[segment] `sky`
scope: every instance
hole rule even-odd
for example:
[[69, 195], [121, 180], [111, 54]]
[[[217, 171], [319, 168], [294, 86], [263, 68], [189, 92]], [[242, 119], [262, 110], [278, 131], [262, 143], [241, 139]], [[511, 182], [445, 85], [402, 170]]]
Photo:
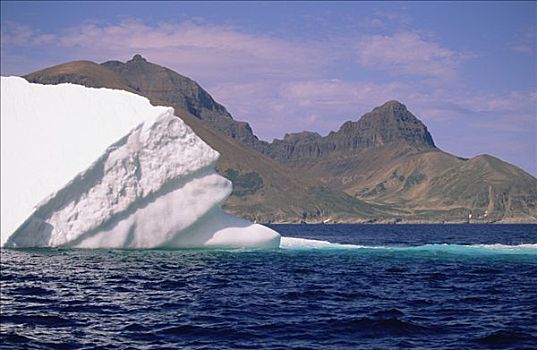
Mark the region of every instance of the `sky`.
[[23, 75], [49, 66], [82, 59], [100, 63], [109, 60], [129, 60], [135, 54], [142, 54], [147, 60], [170, 68], [197, 81], [238, 120], [248, 121], [259, 138], [269, 141], [290, 132], [315, 131], [323, 135], [338, 129], [343, 122], [353, 120], [388, 100], [398, 100], [427, 125], [437, 146], [450, 153], [469, 158], [482, 154], [490, 154], [516, 165], [537, 176], [537, 2], [321, 2], [19, 2], [1, 1], [1, 75]]

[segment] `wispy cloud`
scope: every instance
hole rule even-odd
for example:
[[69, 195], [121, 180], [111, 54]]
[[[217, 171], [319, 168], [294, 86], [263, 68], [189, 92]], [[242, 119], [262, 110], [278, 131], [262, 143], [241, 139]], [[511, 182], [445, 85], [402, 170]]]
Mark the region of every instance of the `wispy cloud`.
[[357, 52], [359, 63], [365, 67], [386, 71], [398, 75], [413, 75], [451, 80], [457, 77], [457, 72], [461, 62], [473, 56], [469, 53], [460, 52], [443, 47], [438, 43], [427, 39], [416, 32], [400, 32], [393, 35], [378, 35], [366, 36], [361, 39], [357, 46]]
[[519, 91], [503, 94], [480, 93], [467, 89], [461, 89], [455, 92], [450, 90], [432, 89], [419, 83], [397, 82], [346, 81], [335, 79], [311, 79], [282, 82], [257, 81], [246, 84], [226, 83], [214, 86], [211, 90], [214, 96], [230, 108], [231, 112], [252, 122], [254, 129], [263, 138], [269, 140], [283, 135], [281, 126], [285, 124], [285, 131], [293, 132], [312, 130], [324, 134], [331, 130], [336, 130], [346, 120], [356, 120], [363, 114], [388, 100], [396, 99], [406, 104], [409, 109], [429, 125], [451, 124], [457, 122], [461, 125], [467, 125], [471, 123], [477, 128], [500, 129], [507, 131], [520, 131], [536, 124], [537, 107], [536, 92]]
[[269, 78], [288, 75], [291, 70], [295, 76], [311, 74], [311, 70], [316, 69], [326, 61], [326, 56], [320, 54], [322, 45], [278, 39], [274, 37], [245, 33], [236, 27], [196, 23], [191, 21], [178, 23], [164, 22], [151, 25], [134, 19], [128, 19], [115, 24], [87, 23], [67, 29], [58, 35], [38, 34], [29, 27], [14, 25], [2, 32], [2, 45], [22, 45], [35, 46], [51, 44], [70, 52], [71, 56], [82, 57], [100, 61], [112, 58], [127, 60], [135, 53], [141, 53], [153, 61], [203, 80], [224, 79], [239, 81], [244, 77], [253, 74], [262, 75]]
[[1, 31], [1, 45], [6, 47], [10, 45], [28, 47], [49, 44], [57, 39], [55, 34], [43, 34], [38, 32], [26, 25], [22, 25], [15, 22], [8, 21], [2, 24]]
[[263, 117], [245, 118], [251, 121], [256, 131], [260, 137], [269, 140], [283, 135], [282, 125], [285, 125], [285, 132], [296, 132], [306, 130], [316, 131], [324, 134], [331, 130], [336, 130], [344, 121], [357, 119], [362, 114], [368, 111], [373, 107], [391, 99], [398, 98], [405, 102], [412, 93], [405, 84], [395, 82], [382, 84], [370, 82], [352, 82], [335, 79], [309, 79], [305, 80], [273, 81], [261, 80], [247, 84], [240, 84], [226, 83], [213, 87], [210, 91], [221, 101], [225, 101], [235, 115], [252, 116], [261, 116]]
[[362, 27], [372, 30], [376, 30], [391, 29], [398, 31], [403, 31], [410, 27], [412, 22], [412, 18], [403, 11], [376, 11], [375, 13], [360, 20]]
[[[10, 22], [2, 26], [2, 46], [34, 46], [53, 45], [65, 50], [75, 57], [82, 57], [98, 60], [105, 60], [110, 58], [127, 59], [135, 53], [142, 53], [155, 61], [203, 79], [216, 77], [238, 80], [244, 75], [255, 74], [267, 77], [300, 77], [305, 78], [317, 75], [339, 59], [353, 54], [357, 56], [357, 60], [364, 68], [387, 71], [396, 75], [409, 75], [447, 79], [454, 79], [461, 63], [472, 55], [447, 48], [415, 32], [407, 31], [389, 35], [363, 35], [356, 33], [336, 40], [329, 38], [323, 41], [302, 41], [279, 38], [267, 35], [254, 35], [232, 26], [214, 25], [198, 21], [174, 22], [165, 22], [150, 24], [134, 19], [127, 19], [113, 24], [87, 22], [55, 34], [41, 33], [29, 27]], [[398, 21], [402, 19], [392, 14], [383, 14], [371, 19], [379, 25], [385, 20]]]
[[534, 30], [528, 30], [519, 35], [513, 42], [511, 46], [511, 50], [515, 52], [529, 55], [537, 53], [537, 35]]

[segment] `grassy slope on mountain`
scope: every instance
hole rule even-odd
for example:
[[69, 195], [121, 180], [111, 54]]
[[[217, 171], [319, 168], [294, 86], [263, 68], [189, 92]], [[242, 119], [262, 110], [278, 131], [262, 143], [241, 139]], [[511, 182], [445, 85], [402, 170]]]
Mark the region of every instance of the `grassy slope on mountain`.
[[[471, 211], [474, 217], [483, 221], [512, 220], [527, 222], [537, 221], [537, 180], [517, 167], [490, 156], [479, 156], [466, 161], [437, 149], [426, 129], [401, 106], [395, 108], [407, 115], [401, 118], [394, 112], [394, 101], [390, 101], [388, 108], [378, 107], [358, 121], [345, 123], [340, 130], [323, 137], [306, 133], [291, 135], [276, 142], [278, 150], [271, 154], [300, 173], [313, 175], [332, 188], [336, 188], [368, 202], [393, 206], [404, 212], [407, 220], [444, 221], [463, 221]], [[410, 124], [400, 123], [406, 119]]]
[[123, 90], [139, 94], [129, 83], [127, 80], [96, 63], [89, 61], [74, 61], [44, 69], [24, 76], [25, 79], [33, 83], [50, 84], [73, 83], [90, 87], [100, 88], [104, 87]]
[[313, 180], [303, 177], [293, 176], [287, 167], [253, 150], [248, 149], [238, 142], [229, 138], [205, 124], [185, 111], [181, 111], [177, 114], [203, 139], [212, 147], [221, 153], [221, 157], [218, 163], [218, 171], [224, 175], [231, 168], [243, 176], [253, 172], [262, 179], [262, 186], [252, 194], [232, 196], [225, 206], [228, 211], [247, 218], [260, 221], [297, 222], [303, 220], [309, 222], [318, 222], [325, 219], [332, 219], [338, 221], [356, 221], [369, 219], [373, 217], [386, 217], [386, 213], [392, 209], [387, 206], [372, 206], [342, 192], [332, 190]]
[[[351, 166], [340, 172], [340, 176], [331, 176], [326, 173], [326, 169], [332, 169], [336, 165], [331, 161], [317, 165], [325, 170], [314, 173], [327, 179], [339, 178], [344, 180], [338, 183], [332, 182], [332, 186], [371, 203], [389, 204], [409, 211], [409, 216], [417, 219], [442, 221], [464, 220], [471, 211], [474, 219], [479, 218], [486, 221], [507, 220], [515, 220], [532, 223], [537, 217], [537, 180], [518, 168], [491, 156], [478, 156], [469, 160], [464, 160], [438, 150], [424, 152], [406, 151], [394, 148], [364, 152], [353, 159], [360, 164], [358, 177], [356, 170]], [[306, 167], [302, 170], [312, 172], [311, 168]]]

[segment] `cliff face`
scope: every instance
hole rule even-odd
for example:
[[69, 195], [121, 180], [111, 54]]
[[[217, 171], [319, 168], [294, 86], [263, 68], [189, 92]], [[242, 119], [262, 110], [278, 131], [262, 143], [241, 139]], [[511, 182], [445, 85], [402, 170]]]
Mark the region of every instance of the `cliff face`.
[[227, 210], [244, 217], [266, 221], [321, 221], [328, 218], [349, 222], [393, 218], [415, 221], [465, 221], [470, 212], [481, 221], [504, 221], [537, 222], [537, 179], [514, 166], [493, 157], [485, 155], [466, 160], [444, 152], [436, 147], [427, 127], [399, 101], [389, 101], [367, 113], [357, 120], [344, 123], [339, 129], [324, 136], [308, 131], [286, 135], [283, 139], [269, 143], [258, 139], [247, 123], [234, 120], [231, 115], [194, 81], [171, 70], [149, 62], [137, 54], [129, 62], [109, 61], [99, 65], [86, 61], [75, 62], [46, 69], [26, 76], [29, 81], [44, 83], [71, 82], [91, 86], [120, 88], [149, 97], [153, 103], [173, 106], [176, 112], [206, 142], [222, 154], [217, 167], [221, 173], [234, 181], [236, 189], [226, 205]]
[[370, 112], [361, 117], [357, 122], [347, 122], [343, 124], [338, 132], [332, 133], [327, 137], [329, 141], [336, 145], [336, 149], [340, 149], [344, 151], [354, 151], [358, 149], [380, 147], [399, 144], [407, 145], [425, 150], [430, 149], [435, 147], [432, 137], [423, 123], [407, 110], [406, 106], [397, 101], [389, 101], [381, 106], [375, 108]]
[[262, 152], [282, 162], [295, 162], [310, 161], [327, 157], [356, 153], [366, 149], [393, 146], [411, 147], [422, 151], [436, 149], [433, 140], [425, 125], [407, 110], [406, 106], [396, 101], [389, 101], [366, 114], [359, 120], [355, 122], [349, 121], [343, 124], [337, 132], [332, 132], [324, 138], [317, 133], [305, 132], [286, 135], [283, 140], [275, 140], [270, 144], [266, 145]]

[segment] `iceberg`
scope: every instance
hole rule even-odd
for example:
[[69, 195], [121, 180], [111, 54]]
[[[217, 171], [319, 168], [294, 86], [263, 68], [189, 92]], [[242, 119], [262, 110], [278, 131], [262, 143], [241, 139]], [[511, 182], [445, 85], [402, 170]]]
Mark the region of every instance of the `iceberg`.
[[232, 191], [232, 183], [215, 172], [215, 165], [219, 154], [202, 141], [182, 120], [175, 116], [173, 108], [152, 106], [147, 98], [121, 90], [87, 88], [72, 84], [46, 85], [32, 84], [19, 77], [1, 77], [1, 247], [149, 248], [278, 248], [281, 236], [272, 229], [226, 214], [220, 207]]

